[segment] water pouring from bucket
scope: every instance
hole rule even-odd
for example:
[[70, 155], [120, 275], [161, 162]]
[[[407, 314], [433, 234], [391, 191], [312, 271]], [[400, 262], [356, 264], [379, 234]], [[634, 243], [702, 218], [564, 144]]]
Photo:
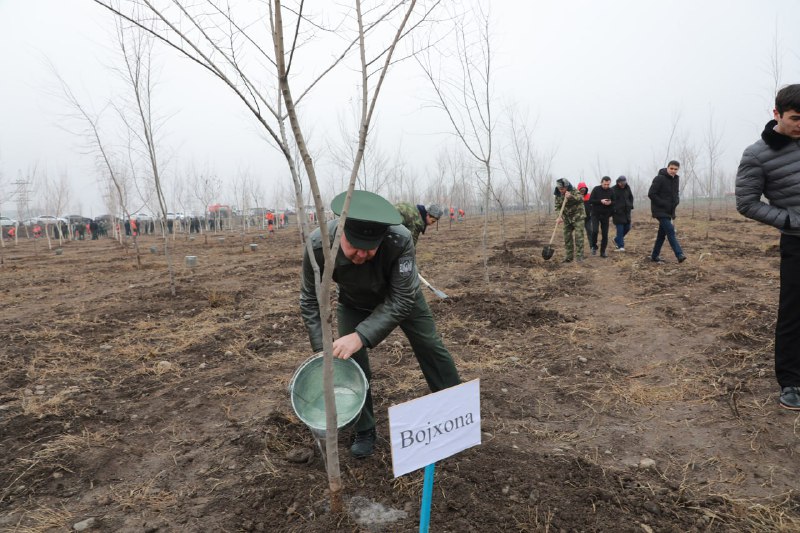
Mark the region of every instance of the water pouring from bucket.
[[[319, 353], [306, 360], [295, 372], [288, 387], [292, 406], [296, 416], [311, 429], [324, 458], [325, 456], [323, 444], [326, 430], [326, 418], [323, 381], [323, 354]], [[333, 358], [334, 390], [337, 417], [337, 426], [339, 430], [347, 428], [357, 421], [365, 402], [369, 384], [363, 371], [354, 360]]]

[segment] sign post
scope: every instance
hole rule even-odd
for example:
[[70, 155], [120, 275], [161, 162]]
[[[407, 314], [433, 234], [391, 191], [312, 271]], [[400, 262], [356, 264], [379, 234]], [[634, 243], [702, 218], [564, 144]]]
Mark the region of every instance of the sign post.
[[420, 517], [420, 524], [419, 533], [428, 533], [430, 520], [430, 514], [432, 498], [435, 464], [430, 464], [425, 467], [424, 473], [423, 488]]
[[420, 517], [420, 533], [427, 533], [429, 525], [435, 466], [435, 462], [481, 443], [480, 418], [480, 380], [473, 380], [389, 408], [389, 416], [394, 477], [425, 467]]

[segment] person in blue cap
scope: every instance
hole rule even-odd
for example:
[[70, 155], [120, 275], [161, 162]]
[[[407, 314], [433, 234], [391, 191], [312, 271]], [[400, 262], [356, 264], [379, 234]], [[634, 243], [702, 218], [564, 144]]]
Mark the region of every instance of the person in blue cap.
[[[334, 261], [333, 279], [338, 285], [338, 337], [333, 344], [333, 356], [344, 359], [353, 357], [370, 381], [371, 375], [367, 349], [375, 347], [399, 326], [407, 337], [430, 390], [434, 392], [459, 384], [460, 379], [453, 360], [436, 330], [432, 314], [421, 290], [416, 264], [413, 238], [408, 229], [401, 225], [402, 217], [396, 208], [384, 198], [371, 192], [355, 190], [353, 194], [338, 253]], [[322, 350], [322, 325], [315, 287], [313, 268], [307, 247], [303, 259], [303, 274], [300, 303], [301, 312], [314, 353]], [[354, 457], [361, 458], [373, 455], [376, 436], [372, 397], [370, 387], [360, 416], [355, 425], [355, 435], [350, 451]], [[319, 228], [310, 233], [311, 245], [317, 264], [324, 269], [321, 234]], [[337, 215], [341, 214], [346, 193], [341, 193], [332, 200], [331, 209]], [[337, 230], [338, 220], [328, 221], [327, 228], [332, 243]]]

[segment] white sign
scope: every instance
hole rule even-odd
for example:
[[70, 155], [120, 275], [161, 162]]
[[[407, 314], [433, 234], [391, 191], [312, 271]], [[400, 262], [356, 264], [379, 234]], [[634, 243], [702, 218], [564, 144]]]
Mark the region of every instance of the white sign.
[[396, 478], [481, 443], [480, 404], [480, 380], [476, 379], [399, 405], [390, 407], [388, 411], [390, 427], [393, 469]]

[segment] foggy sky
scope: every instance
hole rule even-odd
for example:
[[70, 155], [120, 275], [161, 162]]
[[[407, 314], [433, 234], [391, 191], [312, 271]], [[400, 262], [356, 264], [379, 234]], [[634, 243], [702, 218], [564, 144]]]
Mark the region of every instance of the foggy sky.
[[[800, 8], [796, 0], [764, 1], [539, 1], [491, 1], [495, 107], [501, 139], [508, 105], [536, 125], [536, 141], [542, 150], [555, 152], [552, 175], [598, 184], [600, 176], [625, 174], [648, 181], [665, 162], [667, 144], [674, 121], [678, 120], [678, 134], [702, 146], [712, 122], [721, 140], [720, 170], [732, 181], [743, 149], [757, 139], [764, 124], [771, 118], [775, 83], [770, 61], [777, 48], [782, 84], [800, 82], [800, 46], [791, 39]], [[12, 182], [35, 167], [52, 178], [66, 172], [73, 187], [69, 211], [91, 216], [107, 212], [100, 198], [97, 167], [83, 140], [70, 131], [81, 127], [66, 116], [72, 111], [58, 98], [55, 78], [47, 62], [52, 62], [81, 100], [98, 109], [125, 89], [110, 68], [116, 62], [111, 16], [88, 0], [0, 0], [0, 212], [15, 211]], [[291, 185], [285, 163], [246, 110], [219, 82], [189, 62], [164, 52], [159, 56], [158, 101], [160, 112], [167, 118], [162, 135], [168, 175], [184, 171], [189, 164], [211, 167], [226, 180], [245, 172], [259, 180], [269, 205], [279, 207]], [[443, 114], [427, 105], [431, 88], [412, 61], [392, 69], [381, 97], [373, 139], [388, 156], [401, 158], [422, 183], [432, 175], [436, 154], [453, 140]], [[352, 86], [331, 84], [324, 99], [302, 117], [312, 126], [311, 144], [324, 171], [328, 144], [340, 140], [338, 121], [352, 113]], [[325, 191], [330, 194], [337, 186], [332, 182]]]

